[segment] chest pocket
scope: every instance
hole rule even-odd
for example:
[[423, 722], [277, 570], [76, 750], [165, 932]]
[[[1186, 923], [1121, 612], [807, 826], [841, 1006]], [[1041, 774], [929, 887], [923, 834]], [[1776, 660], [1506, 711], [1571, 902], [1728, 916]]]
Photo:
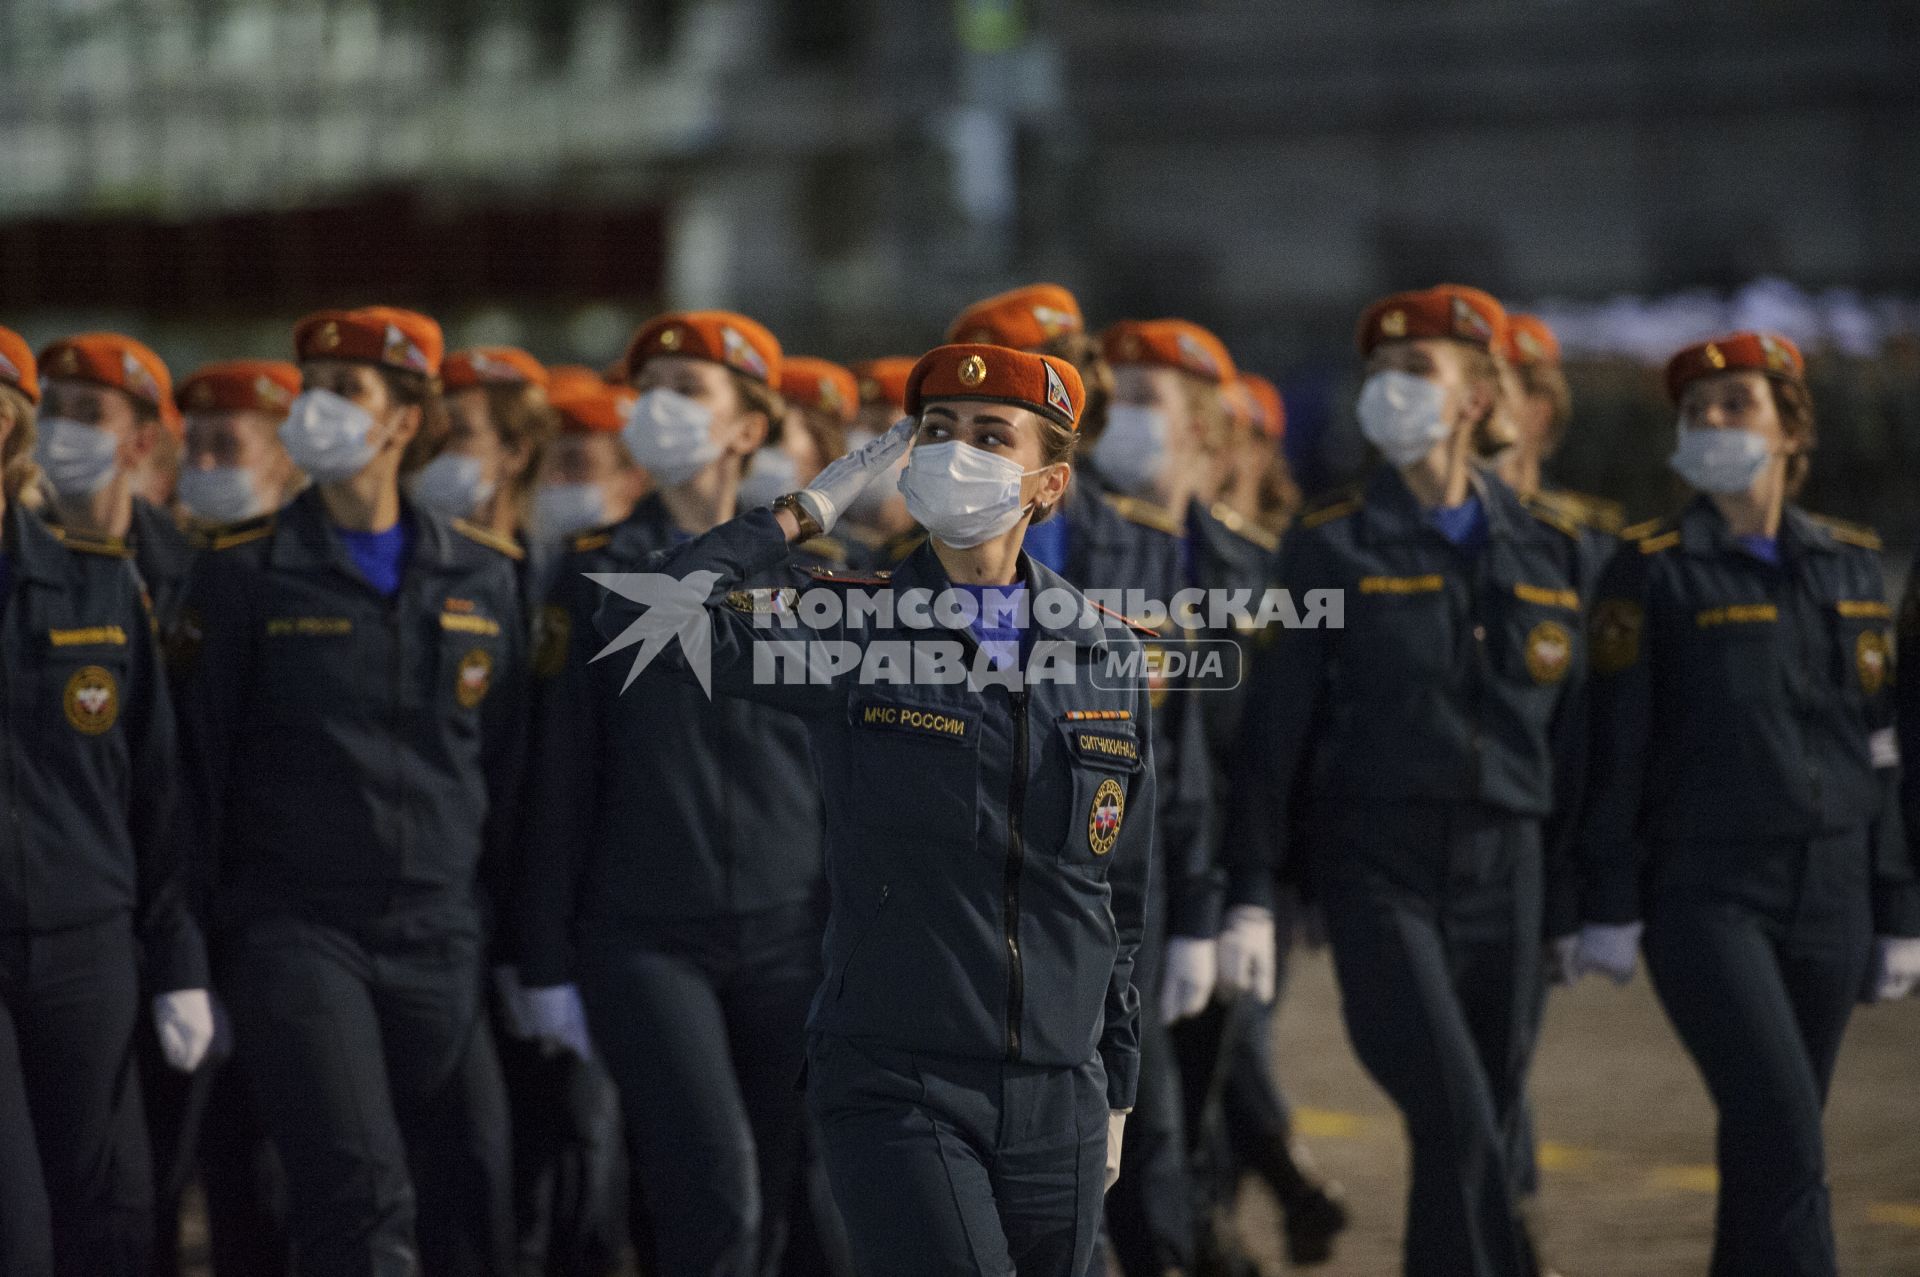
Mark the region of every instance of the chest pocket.
[[306, 720], [316, 714], [335, 713], [343, 706], [376, 700], [388, 684], [388, 648], [382, 627], [370, 625], [338, 608], [271, 609], [258, 624], [259, 690], [262, 708], [282, 719]]
[[125, 625], [108, 624], [49, 629], [38, 693], [43, 715], [49, 720], [48, 731], [63, 739], [86, 741], [112, 739], [120, 736], [131, 661]]
[[1145, 763], [1134, 723], [1124, 720], [1107, 721], [1062, 721], [1056, 726], [1066, 749], [1072, 779], [1063, 833], [1056, 845], [1059, 859], [1066, 863], [1095, 866], [1104, 875], [1125, 822], [1146, 815], [1129, 809], [1133, 778]]
[[1445, 577], [1437, 572], [1408, 575], [1371, 575], [1360, 578], [1357, 589], [1349, 594], [1342, 662], [1347, 680], [1356, 687], [1379, 689], [1398, 683], [1411, 674], [1442, 672], [1450, 668], [1456, 652], [1458, 625]]
[[855, 822], [867, 827], [901, 835], [919, 843], [971, 847], [974, 843], [979, 784], [979, 741], [982, 725], [979, 707], [944, 705], [931, 700], [879, 695], [849, 700], [850, 774]]

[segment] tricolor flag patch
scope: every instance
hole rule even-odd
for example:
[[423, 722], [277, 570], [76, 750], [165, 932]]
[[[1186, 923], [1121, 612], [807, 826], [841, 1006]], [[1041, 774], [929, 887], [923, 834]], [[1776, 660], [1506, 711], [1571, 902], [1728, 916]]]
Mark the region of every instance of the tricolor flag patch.
[[429, 372], [428, 362], [424, 353], [396, 325], [390, 324], [386, 328], [382, 358], [383, 362], [423, 373]]
[[1046, 386], [1046, 398], [1049, 405], [1071, 420], [1074, 416], [1074, 407], [1070, 396], [1062, 380], [1050, 364], [1045, 364]]
[[766, 361], [756, 349], [731, 327], [723, 327], [722, 333], [725, 361], [730, 364], [742, 369], [763, 380], [769, 375]]

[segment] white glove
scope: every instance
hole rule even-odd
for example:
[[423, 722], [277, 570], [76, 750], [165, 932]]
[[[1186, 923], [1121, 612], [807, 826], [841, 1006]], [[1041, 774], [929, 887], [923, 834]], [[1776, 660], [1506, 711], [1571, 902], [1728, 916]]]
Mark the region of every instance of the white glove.
[[914, 417], [903, 417], [885, 432], [826, 466], [798, 496], [800, 502], [819, 524], [823, 532], [830, 531], [855, 498], [873, 482], [888, 472], [895, 460], [910, 448], [918, 423]]
[[1174, 936], [1168, 939], [1164, 957], [1165, 969], [1159, 994], [1161, 1023], [1168, 1025], [1195, 1015], [1205, 1009], [1213, 995], [1218, 972], [1216, 940]]
[[593, 1050], [587, 1027], [586, 1016], [576, 985], [564, 985], [523, 989], [525, 1022], [532, 1036], [555, 1042], [586, 1060], [593, 1059]]
[[1578, 935], [1572, 963], [1576, 977], [1592, 972], [1601, 972], [1611, 977], [1617, 984], [1624, 985], [1630, 980], [1636, 967], [1637, 955], [1643, 924], [1635, 922], [1624, 924], [1583, 924]]
[[1566, 986], [1577, 982], [1582, 973], [1577, 963], [1579, 937], [1577, 933], [1551, 939], [1543, 948], [1543, 963], [1548, 984]]
[[1104, 1191], [1110, 1190], [1118, 1178], [1120, 1171], [1124, 1126], [1128, 1112], [1120, 1111], [1110, 1111], [1107, 1137]]
[[205, 988], [195, 988], [159, 994], [152, 999], [154, 1021], [164, 1058], [170, 1067], [182, 1073], [192, 1073], [200, 1066], [215, 1038], [215, 1021], [211, 997]]
[[1920, 982], [1920, 938], [1888, 937], [1875, 938], [1873, 995], [1874, 1001], [1890, 1001], [1906, 997]]
[[1229, 995], [1251, 994], [1263, 1003], [1271, 1003], [1276, 995], [1277, 967], [1275, 922], [1271, 909], [1256, 905], [1235, 905], [1227, 911], [1218, 940], [1218, 985]]
[[500, 1017], [501, 1028], [508, 1036], [518, 1040], [527, 1040], [536, 1036], [531, 1030], [525, 993], [515, 967], [503, 964], [493, 967], [492, 974]]

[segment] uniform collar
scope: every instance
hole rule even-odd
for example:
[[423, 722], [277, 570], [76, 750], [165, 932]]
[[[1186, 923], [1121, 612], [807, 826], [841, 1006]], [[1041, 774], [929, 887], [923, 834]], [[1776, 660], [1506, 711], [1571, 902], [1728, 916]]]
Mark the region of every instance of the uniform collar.
[[[1708, 496], [1702, 494], [1694, 497], [1682, 511], [1677, 521], [1681, 547], [1691, 554], [1710, 557], [1727, 553], [1750, 553], [1731, 532], [1723, 516]], [[1783, 510], [1777, 539], [1786, 552], [1832, 553], [1839, 549], [1830, 532], [1796, 505], [1787, 504]]]
[[65, 579], [65, 557], [68, 552], [40, 518], [23, 507], [17, 499], [9, 503], [6, 515], [6, 552], [13, 558], [16, 576], [50, 584], [58, 584]]
[[[360, 581], [365, 580], [337, 530], [332, 524], [316, 486], [307, 488], [279, 513], [268, 560], [273, 567], [301, 571], [313, 571], [333, 567]], [[411, 521], [414, 531], [413, 541], [404, 570], [449, 571], [458, 569], [458, 540], [446, 519], [412, 502], [401, 493], [401, 518]]]
[[[1078, 646], [1090, 648], [1113, 639], [1118, 624], [1110, 627], [1100, 621], [1101, 613], [1084, 605], [1064, 624], [1052, 625], [1034, 608], [1030, 614], [1030, 624], [1042, 637], [1073, 642]], [[936, 596], [943, 590], [955, 587], [939, 561], [929, 538], [910, 554], [893, 572], [889, 580], [895, 591], [920, 588]], [[1019, 576], [1027, 589], [1030, 606], [1045, 591], [1062, 589], [1070, 591], [1077, 597], [1084, 598], [1067, 580], [1030, 556], [1023, 550], [1019, 557]], [[1087, 623], [1089, 611], [1094, 619]]]
[[[1379, 465], [1366, 483], [1361, 518], [1367, 539], [1376, 543], [1413, 539], [1428, 535], [1441, 536], [1397, 469], [1388, 464]], [[1469, 494], [1478, 498], [1486, 518], [1490, 541], [1512, 537], [1527, 517], [1518, 497], [1495, 474], [1477, 465], [1468, 466]]]

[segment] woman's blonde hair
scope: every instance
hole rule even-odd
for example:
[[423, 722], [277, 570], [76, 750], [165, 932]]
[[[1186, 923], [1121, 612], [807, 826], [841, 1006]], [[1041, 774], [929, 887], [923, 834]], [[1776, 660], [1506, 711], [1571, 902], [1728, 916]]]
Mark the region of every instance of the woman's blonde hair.
[[[1077, 431], [1046, 417], [1038, 417], [1040, 425], [1040, 442], [1043, 467], [1064, 463], [1071, 464], [1076, 453], [1080, 437]], [[1038, 524], [1053, 516], [1057, 511], [1058, 503], [1034, 507], [1031, 523]]]
[[0, 416], [11, 422], [0, 458], [0, 488], [9, 502], [18, 502], [27, 507], [37, 507], [41, 502], [40, 470], [33, 458], [36, 439], [36, 411], [32, 401], [12, 386], [0, 385]]

